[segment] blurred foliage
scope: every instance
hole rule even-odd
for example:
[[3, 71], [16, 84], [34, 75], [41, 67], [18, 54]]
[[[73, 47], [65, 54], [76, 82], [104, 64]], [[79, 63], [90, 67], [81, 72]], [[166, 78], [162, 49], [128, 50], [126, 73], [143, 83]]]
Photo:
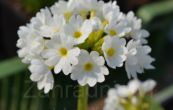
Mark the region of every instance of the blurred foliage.
[[31, 13], [35, 13], [40, 10], [40, 9], [45, 7], [46, 6], [50, 6], [54, 4], [57, 0], [21, 0], [21, 2], [24, 6], [27, 11]]
[[19, 73], [19, 72], [24, 70], [27, 69], [27, 66], [22, 63], [21, 64], [21, 59], [20, 59], [17, 57], [10, 59], [4, 61], [0, 63], [0, 79], [4, 78], [5, 77], [9, 77], [7, 76], [13, 75]]
[[167, 1], [163, 1], [149, 4], [144, 6], [139, 9], [137, 13], [140, 18], [142, 18], [143, 22], [147, 23], [151, 21], [152, 19], [153, 21], [153, 18], [163, 15], [167, 14], [171, 12], [173, 12], [173, 0], [165, 0]]
[[157, 101], [152, 98], [154, 97], [150, 97], [149, 99], [148, 97], [148, 101], [150, 106], [149, 110], [164, 110], [159, 103], [155, 102]]
[[155, 100], [160, 103], [162, 103], [166, 101], [168, 101], [166, 100], [173, 97], [173, 85], [169, 87], [159, 92], [159, 93], [155, 95]]

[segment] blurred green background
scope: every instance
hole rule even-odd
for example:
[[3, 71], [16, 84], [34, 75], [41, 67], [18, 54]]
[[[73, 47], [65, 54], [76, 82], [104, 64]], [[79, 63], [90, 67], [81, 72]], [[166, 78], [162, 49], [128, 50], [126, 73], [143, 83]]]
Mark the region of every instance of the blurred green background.
[[[0, 3], [0, 110], [70, 110], [76, 110], [77, 95], [73, 91], [77, 91], [78, 87], [76, 82], [72, 81], [69, 77], [62, 75], [55, 76], [55, 83], [56, 81], [55, 89], [47, 95], [43, 95], [43, 91], [39, 91], [36, 86], [36, 83], [31, 82], [29, 78], [30, 73], [27, 68], [27, 65], [22, 64], [16, 54], [17, 31], [20, 25], [26, 24], [29, 20], [39, 9], [43, 7], [52, 5], [57, 0], [1, 0]], [[173, 85], [173, 0], [116, 0], [120, 6], [121, 10], [126, 13], [130, 10], [135, 11], [138, 17], [140, 17], [143, 21], [143, 28], [144, 28], [150, 31], [151, 35], [148, 39], [149, 44], [152, 48], [152, 52], [151, 54], [156, 60], [154, 63], [156, 69], [151, 71], [144, 71], [146, 72], [138, 77], [142, 80], [150, 78], [154, 79], [159, 83], [155, 91], [154, 98], [160, 103], [164, 106], [165, 110], [173, 110], [173, 87], [170, 85]], [[89, 107], [90, 110], [102, 110], [103, 103], [103, 99], [106, 95], [108, 88], [113, 87], [116, 83], [125, 84], [129, 81], [128, 80], [124, 68], [119, 69], [115, 70], [111, 70], [111, 74], [107, 76], [105, 82], [94, 87], [95, 88], [90, 88]]]

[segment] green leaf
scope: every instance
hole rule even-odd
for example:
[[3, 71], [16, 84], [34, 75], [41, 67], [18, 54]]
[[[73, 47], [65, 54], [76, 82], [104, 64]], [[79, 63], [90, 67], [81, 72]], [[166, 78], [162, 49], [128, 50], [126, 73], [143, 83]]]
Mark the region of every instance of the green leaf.
[[168, 1], [163, 1], [159, 2], [146, 5], [142, 7], [137, 11], [137, 15], [141, 18], [142, 18], [142, 20], [146, 23], [150, 22], [152, 19], [158, 16], [164, 15], [169, 13], [172, 12], [173, 12], [173, 0], [166, 0]]
[[15, 58], [4, 60], [6, 61], [2, 61], [0, 64], [0, 78], [2, 78], [12, 75], [19, 73], [22, 71], [27, 69], [27, 65], [24, 64], [20, 61], [22, 60], [16, 57], [13, 57]]
[[38, 9], [45, 7], [46, 6], [50, 6], [54, 4], [52, 3], [54, 3], [58, 0], [21, 0], [21, 2], [26, 10], [32, 13], [36, 13], [36, 12], [40, 10]]
[[161, 91], [154, 96], [156, 97], [154, 97], [157, 102], [161, 103], [165, 101], [171, 97], [173, 96], [173, 85]]
[[159, 103], [154, 100], [154, 98], [150, 97], [152, 98], [148, 98], [148, 101], [150, 106], [148, 110], [164, 110]]

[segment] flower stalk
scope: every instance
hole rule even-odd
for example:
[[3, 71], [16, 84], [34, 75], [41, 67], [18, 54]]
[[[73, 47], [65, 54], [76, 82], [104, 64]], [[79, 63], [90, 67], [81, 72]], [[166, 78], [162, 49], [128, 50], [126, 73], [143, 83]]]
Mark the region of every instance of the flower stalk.
[[87, 110], [88, 106], [88, 94], [89, 88], [86, 84], [85, 86], [79, 86], [78, 100], [78, 103], [77, 110]]

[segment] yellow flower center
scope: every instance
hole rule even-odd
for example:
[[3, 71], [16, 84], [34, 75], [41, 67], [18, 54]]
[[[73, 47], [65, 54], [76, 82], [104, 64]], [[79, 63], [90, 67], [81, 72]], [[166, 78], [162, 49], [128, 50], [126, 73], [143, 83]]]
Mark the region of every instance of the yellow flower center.
[[88, 72], [93, 70], [93, 64], [91, 62], [87, 62], [86, 64], [85, 62], [84, 69], [84, 70]]
[[82, 34], [80, 31], [76, 31], [75, 33], [74, 31], [74, 38], [78, 39], [79, 38], [83, 35]]
[[105, 26], [110, 23], [109, 22], [107, 19], [106, 20], [105, 18], [102, 22], [102, 25]]
[[115, 52], [115, 49], [113, 48], [109, 48], [107, 51], [107, 55], [110, 57], [114, 56]]
[[32, 46], [36, 46], [38, 43], [33, 41], [31, 44]]
[[64, 18], [65, 16], [67, 23], [69, 21], [72, 15], [72, 12], [68, 11], [64, 13]]
[[85, 20], [86, 19], [91, 19], [95, 17], [96, 15], [96, 11], [94, 10], [89, 10], [91, 11], [85, 10], [84, 10], [80, 11], [80, 13], [81, 17]]
[[51, 30], [56, 33], [57, 32], [59, 32], [59, 29], [56, 27], [55, 27]]
[[115, 30], [111, 29], [110, 28], [109, 33], [111, 36], [115, 36], [117, 34]]
[[53, 66], [49, 66], [48, 69], [51, 70], [55, 67]]
[[67, 56], [68, 52], [68, 50], [66, 48], [62, 47], [63, 48], [60, 48], [59, 52], [62, 57], [63, 57]]
[[96, 11], [95, 10], [91, 10], [90, 13], [90, 17], [91, 19], [95, 17], [96, 15]]
[[84, 20], [85, 18], [86, 20], [87, 12], [86, 10], [82, 10], [80, 13], [81, 16]]

